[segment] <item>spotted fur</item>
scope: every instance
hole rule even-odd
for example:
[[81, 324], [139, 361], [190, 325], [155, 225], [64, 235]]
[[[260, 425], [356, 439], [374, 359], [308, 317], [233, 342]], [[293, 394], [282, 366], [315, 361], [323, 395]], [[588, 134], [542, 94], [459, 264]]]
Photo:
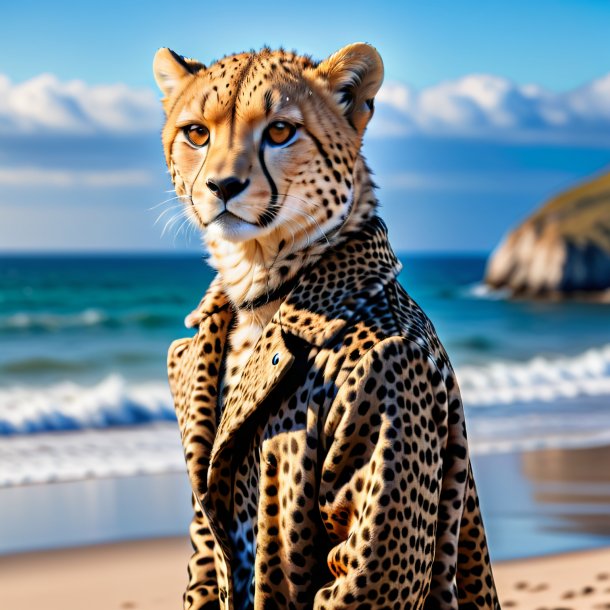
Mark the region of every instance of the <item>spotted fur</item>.
[[[175, 341], [169, 348], [168, 371], [193, 491], [192, 555], [184, 607], [194, 609], [368, 609], [499, 608], [469, 458], [462, 404], [453, 369], [430, 320], [396, 281], [400, 266], [388, 243], [386, 227], [377, 215], [372, 182], [360, 152], [361, 141], [384, 73], [380, 57], [371, 46], [355, 43], [320, 63], [299, 55], [266, 49], [227, 57], [207, 67], [162, 48], [155, 58], [155, 75], [163, 92], [167, 121], [162, 134], [166, 157], [177, 191], [201, 231], [218, 274], [196, 310], [187, 318], [196, 335]], [[271, 147], [267, 129], [278, 121], [296, 126], [292, 139]], [[188, 143], [186, 134], [190, 125], [205, 126], [210, 138], [203, 148]]]

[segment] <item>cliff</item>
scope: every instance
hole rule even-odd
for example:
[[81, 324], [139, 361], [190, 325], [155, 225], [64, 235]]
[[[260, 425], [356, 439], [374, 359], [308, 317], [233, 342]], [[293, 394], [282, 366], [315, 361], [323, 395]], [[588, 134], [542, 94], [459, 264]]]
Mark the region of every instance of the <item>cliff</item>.
[[568, 190], [553, 198], [506, 236], [492, 254], [488, 262], [484, 281], [493, 288], [508, 289], [513, 296], [559, 298], [568, 296], [601, 298], [606, 299], [610, 297], [610, 174], [604, 174]]

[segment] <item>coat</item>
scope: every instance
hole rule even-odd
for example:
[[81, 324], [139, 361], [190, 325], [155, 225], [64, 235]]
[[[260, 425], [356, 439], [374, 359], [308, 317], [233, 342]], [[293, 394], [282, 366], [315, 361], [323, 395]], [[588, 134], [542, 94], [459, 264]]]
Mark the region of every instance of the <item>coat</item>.
[[189, 564], [189, 582], [184, 598], [185, 609], [272, 609], [499, 608], [469, 457], [462, 403], [455, 374], [430, 320], [396, 280], [401, 266], [388, 244], [386, 226], [376, 217], [367, 227], [326, 252], [322, 259], [300, 277], [263, 332], [238, 382], [220, 406], [218, 402], [219, 374], [234, 311], [216, 278], [191, 318], [197, 323], [196, 335], [172, 342], [168, 356], [168, 369], [193, 495], [195, 514], [190, 530], [194, 551]]

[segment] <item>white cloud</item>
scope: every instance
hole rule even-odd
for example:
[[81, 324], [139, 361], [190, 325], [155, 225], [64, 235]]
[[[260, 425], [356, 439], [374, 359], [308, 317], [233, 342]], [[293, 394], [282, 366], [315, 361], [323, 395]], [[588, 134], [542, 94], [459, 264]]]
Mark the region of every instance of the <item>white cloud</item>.
[[426, 88], [419, 91], [401, 83], [391, 82], [384, 85], [377, 98], [378, 113], [371, 125], [371, 135], [383, 136], [417, 134], [439, 136], [458, 136], [563, 143], [594, 143], [610, 145], [610, 73], [580, 88], [565, 92], [552, 92], [535, 85], [517, 85], [507, 79], [492, 75], [474, 74]]
[[[552, 92], [535, 85], [518, 85], [502, 77], [483, 74], [471, 74], [456, 80], [446, 81], [419, 91], [402, 83], [392, 82], [384, 84], [377, 98], [377, 115], [371, 124], [370, 135], [387, 137], [414, 134], [450, 137], [454, 136], [540, 142], [610, 144], [610, 73], [578, 89], [565, 92]], [[158, 131], [163, 121], [158, 92], [148, 88], [136, 89], [124, 84], [93, 85], [77, 80], [65, 82], [50, 74], [42, 74], [22, 83], [13, 83], [6, 76], [0, 75], [0, 134], [36, 134], [40, 131], [61, 134], [126, 134]]]
[[65, 134], [128, 133], [157, 130], [161, 125], [161, 107], [157, 94], [150, 89], [136, 89], [123, 84], [101, 85], [90, 85], [78, 80], [63, 82], [51, 74], [43, 74], [20, 83], [12, 83], [5, 75], [0, 75], [0, 133], [32, 133], [40, 130]]
[[153, 182], [153, 177], [148, 171], [140, 170], [96, 170], [92, 171], [51, 169], [35, 167], [17, 167], [19, 168], [4, 169], [0, 168], [0, 185], [7, 186], [21, 186], [26, 185], [30, 188], [35, 187], [52, 187], [67, 188], [80, 186], [100, 188], [133, 187], [148, 185]]

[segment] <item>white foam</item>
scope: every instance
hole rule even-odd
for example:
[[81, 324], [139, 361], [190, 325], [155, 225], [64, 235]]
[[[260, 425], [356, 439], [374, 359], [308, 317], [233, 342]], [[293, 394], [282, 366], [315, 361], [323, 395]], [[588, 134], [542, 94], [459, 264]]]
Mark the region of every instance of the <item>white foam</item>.
[[21, 386], [0, 389], [0, 434], [24, 434], [57, 430], [81, 429], [113, 427], [119, 425], [132, 425], [146, 422], [174, 420], [175, 415], [167, 382], [152, 382], [130, 385], [119, 375], [111, 375], [99, 383], [91, 386], [84, 386], [69, 382], [65, 382], [42, 388], [32, 388]]
[[466, 296], [490, 300], [505, 300], [509, 298], [511, 292], [507, 289], [495, 289], [484, 283], [478, 282], [464, 288], [463, 294]]
[[93, 430], [4, 437], [0, 443], [0, 487], [37, 483], [43, 483], [115, 476], [124, 476], [185, 471], [185, 463], [177, 424], [155, 424], [135, 428], [104, 430]]
[[554, 358], [536, 357], [524, 363], [512, 362], [493, 362], [485, 366], [465, 366], [458, 369], [456, 373], [465, 405], [474, 406], [510, 405], [516, 403], [541, 402], [549, 403], [559, 398], [575, 398], [579, 396], [595, 396], [610, 395], [610, 344], [599, 348], [594, 348], [574, 357], [560, 357]]
[[[137, 473], [170, 472], [184, 468], [177, 423], [167, 382], [129, 383], [119, 375], [112, 375], [96, 384], [88, 386], [67, 382], [41, 388], [22, 387], [0, 388], [0, 485], [5, 485], [106, 476], [125, 476]], [[527, 362], [493, 362], [485, 366], [467, 366], [457, 369], [457, 375], [466, 409], [471, 452], [475, 454], [550, 448], [581, 447], [610, 444], [610, 344], [572, 357], [534, 358]]]
[[584, 404], [561, 399], [551, 407], [546, 404], [546, 410], [528, 409], [523, 412], [517, 409], [510, 410], [503, 416], [498, 416], [497, 411], [484, 416], [471, 411], [467, 420], [470, 452], [474, 454], [483, 454], [525, 451], [539, 449], [560, 449], [601, 446], [610, 444], [610, 410], [598, 400], [591, 400]]
[[26, 330], [31, 329], [56, 330], [65, 328], [86, 327], [101, 325], [108, 321], [108, 315], [101, 310], [95, 309], [86, 309], [78, 313], [64, 314], [41, 312], [34, 313], [30, 312], [19, 312], [6, 316], [0, 317], [0, 330]]

